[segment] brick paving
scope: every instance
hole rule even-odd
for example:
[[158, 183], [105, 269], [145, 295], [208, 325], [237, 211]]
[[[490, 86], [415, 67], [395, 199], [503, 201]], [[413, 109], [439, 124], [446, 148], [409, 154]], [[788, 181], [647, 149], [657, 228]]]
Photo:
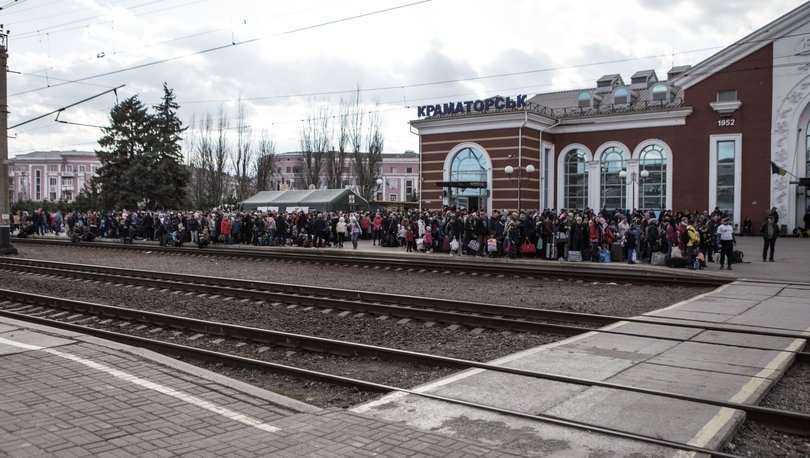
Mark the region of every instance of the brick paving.
[[[117, 345], [113, 348], [60, 335], [59, 331], [36, 326], [27, 332], [20, 329], [30, 326], [0, 317], [0, 456], [17, 457], [42, 456], [137, 456], [141, 457], [206, 456], [276, 456], [280, 457], [391, 456], [411, 457], [416, 456], [514, 456], [465, 440], [458, 440], [340, 410], [320, 410], [313, 408], [304, 413], [278, 402], [282, 397], [253, 388], [248, 393], [229, 383], [223, 384], [198, 376], [203, 370], [195, 368], [193, 374], [168, 365], [166, 357], [155, 361], [143, 355], [149, 352], [130, 353]], [[30, 345], [39, 345], [44, 348], [17, 348], [9, 341]]]

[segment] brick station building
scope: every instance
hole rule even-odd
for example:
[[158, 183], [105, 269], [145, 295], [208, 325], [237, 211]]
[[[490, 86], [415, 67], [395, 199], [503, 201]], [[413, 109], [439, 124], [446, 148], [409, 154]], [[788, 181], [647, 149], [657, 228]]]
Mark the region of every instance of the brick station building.
[[[700, 211], [717, 207], [728, 212], [737, 225], [749, 216], [757, 228], [770, 208], [775, 206], [789, 230], [800, 225], [810, 201], [804, 187], [790, 183], [810, 174], [810, 3], [803, 5], [694, 66], [679, 66], [660, 76], [653, 70], [639, 70], [626, 81], [619, 74], [605, 75], [588, 88], [526, 96], [496, 97], [480, 101], [440, 103], [419, 108], [420, 118], [410, 122], [420, 135], [421, 207], [433, 209], [446, 205], [489, 211], [495, 209], [628, 208]], [[772, 174], [772, 162], [788, 171], [788, 175]]]

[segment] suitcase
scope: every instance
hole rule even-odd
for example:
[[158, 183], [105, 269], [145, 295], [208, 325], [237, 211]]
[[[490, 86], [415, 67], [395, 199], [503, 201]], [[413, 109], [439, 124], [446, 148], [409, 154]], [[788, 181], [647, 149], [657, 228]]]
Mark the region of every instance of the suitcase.
[[450, 250], [450, 241], [449, 237], [444, 237], [442, 240], [442, 251], [445, 252], [449, 252]]
[[547, 243], [545, 249], [545, 255], [546, 259], [555, 260], [557, 259], [557, 256], [556, 245], [552, 243]]
[[615, 262], [621, 262], [623, 258], [623, 247], [620, 242], [612, 242], [610, 248], [611, 260]]

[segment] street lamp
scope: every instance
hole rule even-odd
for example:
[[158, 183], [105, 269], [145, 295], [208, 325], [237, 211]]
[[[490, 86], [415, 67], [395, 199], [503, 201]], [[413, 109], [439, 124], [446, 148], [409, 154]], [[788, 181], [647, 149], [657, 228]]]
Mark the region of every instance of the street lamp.
[[[641, 181], [649, 176], [649, 172], [646, 170], [642, 170], [640, 173], [640, 178], [638, 178], [637, 173], [633, 170], [629, 175], [629, 180], [627, 180], [628, 174], [626, 170], [619, 171], [619, 178], [625, 179], [626, 183], [632, 184], [631, 206], [636, 206], [635, 195], [636, 183]], [[631, 209], [635, 211], [635, 208]]]
[[382, 178], [377, 178], [376, 183], [381, 193], [381, 199], [378, 200], [386, 200], [385, 197], [385, 188], [384, 183], [385, 185], [386, 181], [383, 176]]
[[504, 167], [504, 173], [511, 179], [516, 179], [518, 182], [518, 211], [522, 210], [521, 209], [521, 190], [522, 186], [521, 183], [524, 173], [530, 176], [535, 171], [535, 167], [531, 164], [528, 164], [525, 168], [518, 166], [517, 169], [517, 175], [512, 177], [516, 170], [513, 166], [509, 165]]

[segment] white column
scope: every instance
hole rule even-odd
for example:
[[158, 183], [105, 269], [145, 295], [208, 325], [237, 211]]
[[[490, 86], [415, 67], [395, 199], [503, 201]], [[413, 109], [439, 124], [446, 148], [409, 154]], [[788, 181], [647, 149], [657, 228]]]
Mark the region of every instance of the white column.
[[[626, 197], [626, 208], [632, 212], [634, 208], [638, 208], [640, 190], [639, 159], [629, 159], [627, 162], [627, 168], [626, 187], [625, 191]], [[632, 177], [634, 173], [636, 177], [636, 182], [632, 183]]]
[[600, 168], [600, 162], [597, 160], [593, 160], [588, 163], [589, 167], [588, 192], [588, 207], [598, 211], [600, 208], [599, 201], [600, 203], [600, 183], [601, 179]]

